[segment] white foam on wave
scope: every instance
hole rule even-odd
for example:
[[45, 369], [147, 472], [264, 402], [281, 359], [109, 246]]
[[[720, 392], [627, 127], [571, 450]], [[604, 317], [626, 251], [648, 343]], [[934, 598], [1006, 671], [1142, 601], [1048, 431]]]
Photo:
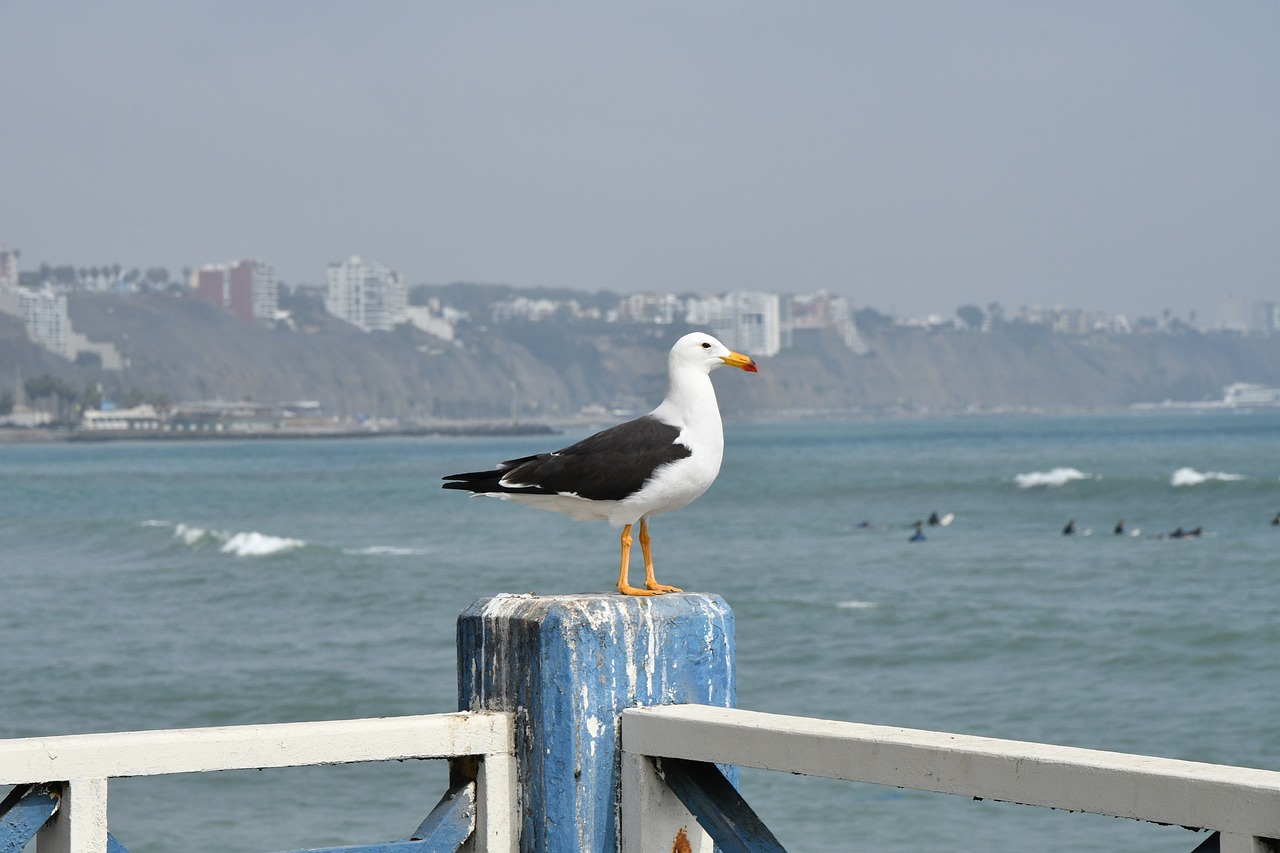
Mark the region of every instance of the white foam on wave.
[[873, 609], [879, 607], [878, 603], [869, 601], [859, 600], [854, 599], [838, 602], [837, 607], [841, 609]]
[[207, 542], [220, 543], [219, 552], [239, 557], [267, 556], [305, 546], [306, 541], [285, 537], [271, 536], [254, 531], [230, 533], [181, 522], [175, 523], [156, 520], [143, 521], [145, 527], [172, 527], [173, 538], [179, 540], [185, 545], [193, 548]]
[[375, 545], [362, 548], [351, 548], [342, 550], [344, 554], [355, 556], [419, 556], [428, 553], [425, 549], [394, 546], [387, 546]]
[[1019, 487], [1024, 489], [1038, 487], [1060, 487], [1071, 481], [1093, 479], [1095, 475], [1087, 474], [1071, 467], [1058, 467], [1048, 471], [1042, 472], [1020, 473], [1014, 476], [1015, 481]]
[[1190, 467], [1184, 467], [1174, 471], [1170, 482], [1171, 486], [1177, 487], [1198, 485], [1210, 481], [1219, 481], [1228, 482], [1246, 480], [1245, 475], [1217, 472], [1200, 472]]
[[306, 546], [305, 541], [291, 538], [266, 535], [255, 531], [237, 533], [229, 537], [220, 548], [221, 553], [233, 554], [238, 557], [266, 556]]
[[174, 538], [181, 539], [187, 546], [193, 546], [210, 534], [206, 529], [192, 525], [188, 525], [184, 523], [179, 523], [174, 526]]

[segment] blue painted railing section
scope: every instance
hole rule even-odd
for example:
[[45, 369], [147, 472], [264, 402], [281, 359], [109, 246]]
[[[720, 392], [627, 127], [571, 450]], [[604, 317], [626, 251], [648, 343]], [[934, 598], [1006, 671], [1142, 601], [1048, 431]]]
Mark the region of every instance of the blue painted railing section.
[[[476, 826], [476, 786], [474, 781], [467, 781], [452, 787], [413, 834], [409, 838], [397, 841], [332, 848], [313, 848], [292, 853], [457, 853], [471, 836]], [[38, 833], [56, 814], [60, 799], [57, 786], [49, 785], [16, 786], [0, 804], [0, 853], [21, 853]], [[128, 853], [127, 849], [108, 832], [106, 853]]]
[[20, 853], [57, 810], [59, 798], [54, 788], [46, 785], [27, 785], [13, 788], [0, 804], [0, 853]]

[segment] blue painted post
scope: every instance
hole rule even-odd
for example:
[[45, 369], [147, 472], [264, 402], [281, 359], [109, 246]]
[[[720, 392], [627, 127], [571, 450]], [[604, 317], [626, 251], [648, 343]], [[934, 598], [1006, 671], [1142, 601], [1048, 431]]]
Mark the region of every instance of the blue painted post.
[[733, 612], [718, 595], [676, 594], [639, 598], [606, 593], [567, 596], [504, 595], [478, 601], [461, 614], [458, 621], [459, 705], [462, 710], [496, 710], [514, 712], [522, 821], [520, 848], [523, 853], [611, 853], [618, 850], [620, 755], [619, 717], [624, 708], [662, 704], [692, 703], [734, 707]]

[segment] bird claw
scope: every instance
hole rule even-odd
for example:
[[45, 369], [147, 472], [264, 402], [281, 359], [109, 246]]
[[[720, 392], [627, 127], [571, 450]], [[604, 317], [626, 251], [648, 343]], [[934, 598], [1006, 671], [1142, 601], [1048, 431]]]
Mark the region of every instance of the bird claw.
[[673, 586], [646, 581], [646, 589], [651, 590], [654, 594], [675, 593], [683, 592], [682, 589]]
[[617, 590], [622, 594], [628, 596], [650, 596], [663, 594], [659, 591], [620, 584]]

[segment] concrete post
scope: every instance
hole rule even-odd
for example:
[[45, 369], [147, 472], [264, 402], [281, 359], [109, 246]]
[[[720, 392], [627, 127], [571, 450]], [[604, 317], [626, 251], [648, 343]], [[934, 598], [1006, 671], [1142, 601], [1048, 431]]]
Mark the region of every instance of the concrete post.
[[[662, 704], [690, 703], [734, 707], [733, 613], [718, 595], [676, 594], [637, 598], [608, 593], [567, 596], [504, 595], [475, 602], [458, 619], [459, 709], [506, 711], [514, 713], [516, 764], [520, 782], [521, 826], [520, 850], [535, 853], [612, 853], [619, 850], [620, 714], [624, 708]], [[700, 832], [690, 819], [689, 833]]]

